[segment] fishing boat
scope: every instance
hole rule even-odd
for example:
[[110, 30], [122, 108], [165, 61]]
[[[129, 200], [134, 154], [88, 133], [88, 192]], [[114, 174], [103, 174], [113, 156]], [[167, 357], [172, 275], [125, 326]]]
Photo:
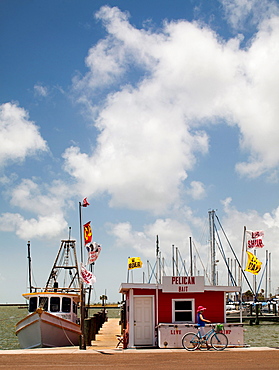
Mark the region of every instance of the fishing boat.
[[[31, 273], [30, 242], [28, 246], [30, 292], [23, 294], [23, 297], [28, 300], [28, 308], [29, 314], [23, 319], [16, 324], [16, 332], [21, 348], [56, 347], [78, 345], [81, 337], [81, 327], [77, 312], [81, 299], [81, 284], [80, 280], [76, 253], [75, 240], [62, 240], [58, 253], [46, 284], [44, 288], [33, 287], [31, 283]], [[61, 284], [59, 286], [58, 278]]]

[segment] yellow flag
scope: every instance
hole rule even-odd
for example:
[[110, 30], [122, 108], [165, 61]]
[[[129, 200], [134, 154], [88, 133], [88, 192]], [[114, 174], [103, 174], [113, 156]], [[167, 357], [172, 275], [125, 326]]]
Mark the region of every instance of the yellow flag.
[[128, 258], [128, 269], [130, 270], [136, 268], [141, 268], [142, 266], [142, 262], [140, 258], [141, 257], [131, 257], [133, 258]]
[[256, 275], [258, 274], [261, 269], [262, 262], [260, 262], [256, 256], [252, 253], [248, 251], [247, 250], [248, 260], [247, 258], [247, 263], [245, 271], [251, 272], [252, 273]]

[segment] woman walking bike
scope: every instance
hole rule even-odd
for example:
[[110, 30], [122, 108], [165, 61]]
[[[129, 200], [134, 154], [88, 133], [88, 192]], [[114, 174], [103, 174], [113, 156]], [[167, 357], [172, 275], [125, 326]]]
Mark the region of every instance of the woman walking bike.
[[197, 310], [197, 320], [198, 332], [197, 334], [193, 333], [188, 333], [183, 336], [182, 340], [182, 344], [185, 349], [190, 350], [194, 350], [198, 348], [201, 348], [204, 343], [208, 349], [210, 348], [209, 343], [216, 350], [222, 350], [227, 347], [228, 340], [225, 334], [218, 332], [216, 332], [213, 326], [209, 332], [205, 334], [204, 328], [206, 323], [210, 323], [212, 322], [204, 318], [203, 313], [206, 309], [205, 307], [199, 306]]

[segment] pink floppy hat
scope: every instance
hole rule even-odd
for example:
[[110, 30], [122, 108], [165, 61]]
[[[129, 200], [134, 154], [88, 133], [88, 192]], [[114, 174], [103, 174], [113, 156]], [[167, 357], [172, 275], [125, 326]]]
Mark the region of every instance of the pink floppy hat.
[[206, 308], [202, 306], [198, 306], [197, 312], [201, 311], [206, 310]]

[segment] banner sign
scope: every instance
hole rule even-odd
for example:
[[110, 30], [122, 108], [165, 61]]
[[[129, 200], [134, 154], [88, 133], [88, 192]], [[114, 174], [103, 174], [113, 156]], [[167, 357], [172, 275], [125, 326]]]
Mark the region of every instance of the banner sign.
[[87, 223], [83, 225], [84, 229], [84, 241], [85, 245], [89, 243], [91, 243], [92, 239], [92, 230], [90, 225], [90, 221], [88, 222]]
[[94, 274], [93, 276], [93, 273], [87, 270], [83, 264], [81, 262], [81, 277], [84, 283], [89, 284], [87, 285], [92, 285], [96, 282], [96, 278]]
[[254, 231], [246, 230], [246, 231], [249, 236], [249, 240], [247, 237], [247, 248], [263, 248], [264, 246], [262, 239], [264, 236], [264, 232], [262, 231]]
[[180, 293], [191, 292], [204, 292], [204, 277], [202, 276], [163, 276], [162, 279], [162, 291], [165, 292], [176, 292]]
[[255, 275], [257, 275], [261, 269], [262, 262], [260, 262], [256, 256], [252, 253], [248, 251], [246, 251], [248, 256], [247, 263], [245, 271], [252, 273]]
[[95, 262], [99, 256], [99, 255], [101, 251], [101, 246], [95, 242], [85, 246], [88, 251], [88, 264], [91, 264]]
[[140, 258], [141, 257], [131, 257], [133, 258], [128, 258], [128, 270], [134, 269], [137, 268], [141, 268], [142, 266], [142, 262]]

